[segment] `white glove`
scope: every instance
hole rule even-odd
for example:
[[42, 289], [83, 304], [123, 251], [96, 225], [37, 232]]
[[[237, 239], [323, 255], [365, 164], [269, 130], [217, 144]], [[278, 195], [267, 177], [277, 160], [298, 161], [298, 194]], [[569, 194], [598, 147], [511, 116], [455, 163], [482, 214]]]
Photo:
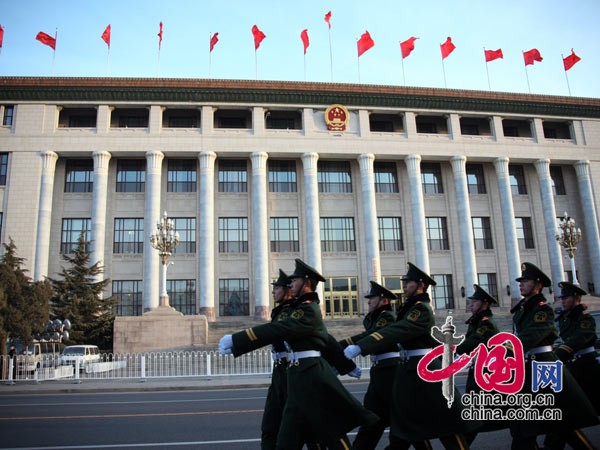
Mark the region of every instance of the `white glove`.
[[221, 355], [225, 355], [232, 354], [233, 343], [232, 339], [232, 335], [228, 334], [229, 335], [225, 335], [220, 339], [219, 343], [218, 350]]
[[362, 371], [360, 367], [358, 366], [356, 366], [352, 371], [347, 374], [348, 376], [359, 379], [361, 378]]
[[357, 345], [348, 345], [344, 350], [344, 354], [347, 358], [351, 360], [357, 356], [361, 354], [361, 348]]

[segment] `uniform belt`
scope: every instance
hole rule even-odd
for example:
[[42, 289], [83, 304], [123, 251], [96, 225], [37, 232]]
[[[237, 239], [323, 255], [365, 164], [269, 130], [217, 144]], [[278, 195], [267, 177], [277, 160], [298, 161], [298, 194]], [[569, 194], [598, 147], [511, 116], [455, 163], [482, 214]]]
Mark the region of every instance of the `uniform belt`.
[[285, 352], [273, 352], [272, 355], [274, 361], [279, 361], [285, 359], [287, 359], [288, 353], [284, 351]]
[[290, 359], [290, 364], [298, 365], [300, 359], [311, 358], [321, 357], [321, 352], [319, 351], [312, 350], [308, 350], [306, 351], [292, 352], [288, 353], [289, 361]]
[[573, 359], [577, 358], [586, 354], [591, 353], [596, 351], [594, 347], [592, 346], [585, 348], [577, 352], [573, 355]]
[[413, 357], [419, 356], [423, 356], [430, 352], [433, 348], [423, 348], [421, 349], [415, 349], [409, 350], [401, 349], [399, 353], [400, 354], [400, 358], [407, 360]]
[[371, 356], [371, 363], [376, 364], [380, 361], [393, 358], [399, 358], [400, 356], [400, 352], [386, 352], [388, 353], [384, 353]]
[[526, 358], [529, 357], [539, 354], [551, 352], [552, 350], [552, 346], [550, 345], [545, 345], [547, 346], [542, 346], [533, 348], [526, 352], [525, 355]]

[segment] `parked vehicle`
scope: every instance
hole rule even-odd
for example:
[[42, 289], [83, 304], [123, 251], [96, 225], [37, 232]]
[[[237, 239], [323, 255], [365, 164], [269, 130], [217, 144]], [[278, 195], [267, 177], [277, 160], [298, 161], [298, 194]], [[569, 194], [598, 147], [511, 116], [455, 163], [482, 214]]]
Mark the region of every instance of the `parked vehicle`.
[[60, 365], [71, 365], [75, 368], [78, 361], [80, 370], [84, 370], [86, 366], [93, 363], [100, 362], [101, 358], [100, 352], [98, 347], [94, 345], [74, 345], [65, 347], [65, 348], [60, 358]]
[[18, 341], [11, 341], [7, 346], [7, 348], [10, 344], [15, 345], [16, 357], [16, 369], [18, 374], [31, 374], [41, 368], [49, 367], [55, 365], [55, 344], [51, 342], [41, 341], [35, 341], [28, 345], [26, 345]]

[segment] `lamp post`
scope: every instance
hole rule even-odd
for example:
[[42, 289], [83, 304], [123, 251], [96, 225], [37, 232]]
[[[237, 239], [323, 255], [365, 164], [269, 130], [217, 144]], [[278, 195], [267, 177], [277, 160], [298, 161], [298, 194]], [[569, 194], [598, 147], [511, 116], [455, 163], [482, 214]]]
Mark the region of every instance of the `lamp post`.
[[582, 239], [582, 233], [580, 228], [576, 228], [574, 219], [568, 216], [566, 211], [560, 220], [557, 231], [556, 238], [560, 245], [566, 250], [570, 260], [573, 282], [576, 285], [580, 285], [577, 278], [574, 258], [576, 246]]
[[167, 217], [167, 212], [165, 211], [162, 218], [156, 225], [156, 232], [150, 236], [150, 242], [153, 248], [159, 251], [162, 267], [161, 276], [160, 299], [159, 306], [169, 306], [169, 300], [166, 287], [167, 275], [167, 268], [169, 264], [169, 258], [179, 243], [179, 233], [175, 231], [174, 222], [173, 220]]

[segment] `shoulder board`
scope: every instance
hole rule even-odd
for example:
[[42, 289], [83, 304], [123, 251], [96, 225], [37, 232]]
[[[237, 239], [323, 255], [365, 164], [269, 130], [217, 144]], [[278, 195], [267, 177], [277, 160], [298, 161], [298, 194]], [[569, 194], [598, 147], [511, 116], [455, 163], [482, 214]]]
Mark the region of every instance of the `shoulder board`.
[[303, 301], [302, 304], [312, 304], [312, 300], [305, 300], [307, 301]]
[[418, 301], [414, 304], [417, 305], [423, 303], [422, 301]]
[[485, 321], [489, 320], [489, 317], [486, 316], [482, 318], [482, 321]]
[[539, 306], [544, 306], [546, 303], [547, 302], [541, 301], [539, 302]]

